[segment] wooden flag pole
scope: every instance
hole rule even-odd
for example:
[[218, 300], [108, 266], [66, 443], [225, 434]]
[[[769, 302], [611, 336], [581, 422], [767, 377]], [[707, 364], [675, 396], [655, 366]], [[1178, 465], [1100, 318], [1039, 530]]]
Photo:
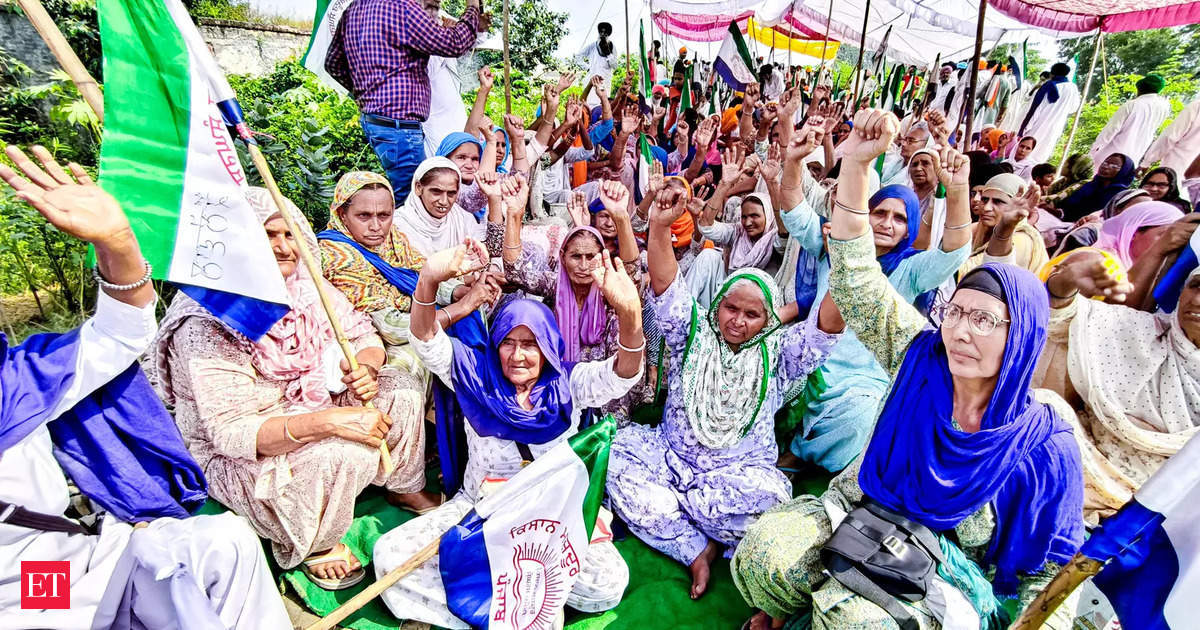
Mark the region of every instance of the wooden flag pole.
[[39, 0], [18, 0], [18, 3], [55, 58], [69, 76], [84, 99], [95, 113], [100, 123], [103, 124], [104, 105], [103, 96], [99, 85], [86, 69]]
[[509, 36], [510, 13], [509, 4], [509, 0], [503, 0], [503, 21], [502, 25], [504, 74], [504, 89], [506, 113], [511, 115], [512, 111], [511, 94]]
[[1082, 91], [1079, 105], [1075, 114], [1066, 144], [1064, 147], [1056, 177], [1061, 177], [1065, 167], [1077, 129], [1083, 107], [1089, 95], [1089, 90], [1097, 63], [1098, 54], [1103, 42], [1103, 31], [1098, 32], [1093, 54], [1088, 75]]
[[858, 107], [860, 85], [862, 82], [862, 67], [865, 45], [866, 32], [868, 23], [871, 0], [867, 0], [864, 9], [864, 16], [860, 38], [859, 51], [855, 69], [855, 79], [853, 97], [850, 106], [850, 116], [853, 117]]
[[631, 54], [629, 30], [629, 21], [628, 0], [624, 0], [624, 30], [626, 37], [626, 77], [628, 78], [631, 72]]
[[1077, 553], [1072, 559], [1035, 598], [1011, 627], [1010, 630], [1038, 630], [1044, 623], [1084, 580], [1099, 573], [1104, 563]]
[[[244, 138], [253, 162], [283, 219], [291, 233], [298, 236], [293, 240], [300, 257], [313, 282], [319, 298], [331, 325], [332, 330], [351, 371], [358, 369], [359, 365], [355, 354], [336, 315], [336, 311], [322, 283], [323, 273], [320, 265], [313, 256], [305, 239], [299, 236], [303, 234], [291, 213], [286, 211], [286, 200], [279, 189], [268, 164], [258, 144], [251, 139]], [[378, 448], [384, 472], [390, 475], [394, 468], [389, 448], [386, 441], [381, 441]], [[373, 408], [372, 402], [364, 402], [364, 407]]]
[[304, 630], [330, 630], [347, 617], [360, 609], [400, 580], [410, 574], [437, 554], [441, 537], [439, 536], [403, 563], [382, 577], [324, 617], [319, 621], [309, 626]]
[[[978, 67], [981, 58], [985, 17], [987, 5], [987, 0], [979, 0], [979, 7], [975, 45], [970, 70], [969, 90], [963, 106], [966, 111], [966, 123], [963, 137], [959, 139], [959, 150], [965, 150], [971, 147], [972, 130], [974, 120], [975, 104], [977, 100]], [[956, 130], [958, 122], [962, 115], [960, 112], [960, 118], [955, 120], [952, 130]]]

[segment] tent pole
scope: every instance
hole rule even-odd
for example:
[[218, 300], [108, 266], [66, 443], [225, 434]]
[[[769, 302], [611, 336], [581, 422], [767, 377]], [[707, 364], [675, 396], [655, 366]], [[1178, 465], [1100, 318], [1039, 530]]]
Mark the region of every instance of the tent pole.
[[[824, 69], [826, 62], [826, 56], [830, 32], [833, 4], [833, 0], [830, 0], [829, 7], [827, 14], [827, 19], [825, 33], [825, 41], [823, 42], [821, 68]], [[818, 81], [820, 77], [818, 72]]]
[[[1103, 86], [1107, 84], [1108, 77], [1107, 66], [1107, 54], [1106, 45], [1103, 39], [1100, 39], [1098, 43], [1102, 51], [1100, 58], [1102, 66], [1102, 86]], [[1107, 91], [1104, 91], [1102, 87], [1102, 91], [1104, 96], [1106, 106], [1109, 105], [1109, 100]]]
[[1075, 114], [1066, 144], [1064, 147], [1056, 177], [1061, 177], [1064, 168], [1066, 163], [1066, 158], [1070, 155], [1071, 147], [1076, 134], [1083, 107], [1089, 95], [1089, 90], [1095, 70], [1099, 51], [1103, 43], [1103, 31], [1101, 30], [1097, 35], [1096, 41], [1088, 75], [1084, 86], [1079, 105]]
[[510, 78], [511, 70], [510, 65], [509, 42], [509, 0], [504, 0], [503, 5], [503, 50], [504, 72], [504, 86], [506, 113], [512, 114], [511, 93], [511, 82]]
[[[860, 34], [859, 51], [855, 69], [855, 79], [853, 97], [850, 106], [850, 115], [852, 118], [857, 109], [860, 86], [862, 79], [861, 73], [865, 46], [865, 40], [868, 23], [871, 0], [866, 0], [862, 28]], [[827, 29], [829, 24], [827, 20]]]
[[[974, 117], [978, 78], [978, 68], [982, 51], [983, 37], [987, 0], [979, 0], [979, 10], [974, 51], [970, 71], [969, 90], [963, 106], [966, 110], [966, 124], [963, 137], [959, 141], [959, 150], [970, 147]], [[955, 129], [959, 120], [955, 120]]]

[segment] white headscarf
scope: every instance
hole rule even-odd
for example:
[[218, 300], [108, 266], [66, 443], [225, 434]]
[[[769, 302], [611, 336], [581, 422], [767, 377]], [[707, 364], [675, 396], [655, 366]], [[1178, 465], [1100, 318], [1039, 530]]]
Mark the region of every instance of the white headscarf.
[[461, 176], [457, 166], [446, 157], [435, 156], [426, 159], [418, 166], [413, 176], [413, 187], [404, 204], [395, 210], [394, 219], [395, 224], [421, 254], [427, 257], [438, 251], [459, 245], [467, 237], [482, 241], [484, 236], [484, 227], [468, 212], [455, 203], [448, 214], [440, 219], [433, 217], [425, 208], [416, 189], [418, 182], [431, 170], [441, 168], [453, 170], [456, 175]]
[[775, 219], [773, 208], [768, 195], [756, 192], [747, 195], [743, 198], [742, 203], [752, 200], [758, 202], [763, 208], [765, 224], [763, 232], [756, 241], [752, 241], [740, 220], [736, 223], [729, 256], [728, 266], [730, 270], [740, 269], [745, 267], [762, 268], [768, 263], [774, 250], [774, 244], [778, 231]]

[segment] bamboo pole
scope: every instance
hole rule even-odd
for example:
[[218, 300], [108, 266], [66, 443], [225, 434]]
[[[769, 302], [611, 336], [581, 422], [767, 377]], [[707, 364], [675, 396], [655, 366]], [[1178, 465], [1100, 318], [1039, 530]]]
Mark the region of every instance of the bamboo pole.
[[[966, 122], [964, 134], [959, 143], [959, 149], [969, 149], [972, 136], [972, 129], [974, 121], [975, 104], [977, 100], [978, 68], [981, 56], [987, 0], [979, 0], [979, 9], [974, 50], [970, 71], [969, 90], [963, 106], [966, 110]], [[957, 128], [958, 119], [956, 119], [954, 128]]]
[[504, 76], [504, 89], [506, 113], [511, 115], [512, 111], [511, 94], [509, 36], [509, 27], [510, 19], [509, 0], [503, 0], [503, 21], [502, 26], [503, 48]]
[[385, 575], [317, 622], [309, 626], [304, 630], [330, 630], [347, 617], [360, 609], [397, 582], [411, 573], [437, 554], [441, 538], [440, 536], [411, 557], [405, 562]]
[[857, 109], [860, 88], [862, 81], [862, 67], [865, 45], [866, 34], [868, 23], [871, 0], [866, 0], [862, 27], [860, 35], [859, 51], [855, 68], [855, 75], [854, 88], [849, 114], [852, 118]]
[[1096, 66], [1099, 51], [1103, 43], [1103, 31], [1098, 32], [1093, 54], [1088, 75], [1084, 85], [1079, 105], [1075, 114], [1068, 137], [1066, 145], [1065, 144], [1056, 175], [1056, 177], [1061, 177], [1067, 160], [1066, 159], [1070, 154], [1071, 148], [1077, 129], [1083, 107], [1089, 95], [1089, 90]]
[[[337, 317], [335, 308], [327, 293], [323, 284], [317, 280], [323, 277], [322, 267], [314, 258], [305, 238], [296, 238], [294, 242], [302, 262], [312, 279], [320, 301], [328, 318], [335, 337], [351, 370], [357, 370], [359, 365], [353, 349], [348, 341], [341, 323]], [[253, 138], [243, 136], [252, 160], [283, 219], [292, 234], [299, 235], [303, 233], [290, 213], [286, 211], [286, 201], [278, 187], [270, 168], [260, 148]], [[390, 474], [394, 469], [389, 448], [386, 441], [381, 441], [378, 448], [384, 473]], [[363, 407], [373, 408], [369, 400]]]
[[98, 83], [92, 77], [44, 8], [39, 0], [18, 0], [18, 3], [55, 58], [69, 76], [84, 99], [95, 113], [100, 123], [103, 124], [103, 96]]
[[[825, 41], [823, 42], [821, 68], [825, 68], [827, 50], [831, 26], [833, 6], [833, 0], [830, 0], [829, 7], [827, 14], [827, 20], [825, 32]], [[818, 81], [820, 77], [820, 71], [818, 71]]]
[[1085, 579], [1098, 574], [1104, 563], [1077, 553], [1067, 566], [1063, 567], [1047, 586], [1030, 604], [1009, 630], [1038, 630], [1055, 611]]

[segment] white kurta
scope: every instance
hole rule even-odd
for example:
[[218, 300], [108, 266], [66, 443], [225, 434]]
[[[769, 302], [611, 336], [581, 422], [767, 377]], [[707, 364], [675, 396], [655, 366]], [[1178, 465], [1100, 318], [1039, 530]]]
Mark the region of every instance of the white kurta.
[[[242, 517], [229, 515], [157, 520], [138, 530], [105, 514], [100, 535], [90, 536], [41, 531], [0, 523], [0, 628], [54, 628], [58, 629], [128, 627], [130, 616], [148, 628], [178, 628], [182, 617], [191, 620], [196, 628], [261, 628], [290, 627], [258, 540]], [[99, 293], [95, 315], [80, 328], [75, 375], [67, 389], [60, 394], [49, 417], [53, 419], [126, 369], [148, 347], [156, 332], [153, 302], [142, 310]], [[0, 454], [0, 499], [44, 514], [63, 514], [69, 505], [67, 478], [53, 456], [51, 436], [44, 423], [19, 443]], [[21, 610], [21, 561], [70, 561], [71, 608], [67, 610]]]
[[944, 83], [940, 82], [936, 85], [934, 98], [929, 107], [930, 110], [936, 110], [946, 113], [946, 101], [948, 96], [958, 83], [952, 76]]
[[463, 131], [466, 125], [468, 117], [462, 101], [461, 86], [457, 71], [458, 58], [430, 56], [426, 66], [431, 88], [430, 111], [428, 118], [421, 124], [424, 135], [426, 157], [436, 155], [437, 149], [443, 139], [452, 132]]
[[1172, 122], [1150, 146], [1141, 160], [1141, 167], [1148, 168], [1156, 162], [1160, 162], [1162, 166], [1174, 169], [1181, 182], [1185, 172], [1197, 154], [1200, 154], [1200, 99], [1196, 99], [1182, 109]]
[[[523, 458], [515, 442], [499, 438], [479, 436], [469, 423], [464, 423], [468, 448], [468, 459], [461, 490], [451, 500], [429, 513], [407, 522], [381, 536], [374, 547], [373, 560], [377, 578], [384, 576], [460, 521], [480, 498], [480, 490], [485, 479], [508, 479], [521, 470]], [[381, 594], [383, 601], [397, 618], [416, 620], [447, 628], [465, 628], [469, 627], [448, 611], [437, 556]], [[612, 542], [590, 544], [582, 559], [581, 573], [566, 601], [567, 605], [586, 612], [598, 612], [617, 606], [628, 583], [628, 567]], [[577, 363], [571, 374], [570, 383], [573, 406], [570, 428], [549, 443], [528, 445], [532, 456], [539, 457], [577, 432], [582, 409], [599, 407], [626, 394], [642, 377], [641, 371], [629, 380], [618, 377], [613, 370], [614, 356], [606, 360]], [[450, 387], [453, 353], [450, 339], [440, 328], [428, 343], [413, 337], [411, 343], [429, 370]]]
[[[585, 81], [590, 81], [592, 76], [600, 76], [606, 88], [610, 86], [614, 70], [616, 66], [616, 49], [614, 43], [611, 55], [602, 55], [599, 48], [599, 41], [588, 44], [576, 57], [576, 62], [582, 65], [586, 65], [588, 69]], [[589, 107], [600, 106], [600, 101], [594, 90], [590, 90], [586, 103]]]
[[1028, 159], [1036, 163], [1047, 162], [1053, 153], [1068, 121], [1078, 108], [1081, 99], [1078, 87], [1071, 80], [1056, 84], [1059, 97], [1053, 104], [1046, 97], [1032, 113], [1024, 134], [1037, 138], [1037, 144]]
[[1090, 153], [1097, 170], [1102, 162], [1109, 156], [1115, 153], [1125, 154], [1137, 164], [1141, 161], [1162, 123], [1170, 116], [1171, 108], [1168, 100], [1158, 94], [1144, 94], [1124, 103], [1108, 122], [1093, 144]]

